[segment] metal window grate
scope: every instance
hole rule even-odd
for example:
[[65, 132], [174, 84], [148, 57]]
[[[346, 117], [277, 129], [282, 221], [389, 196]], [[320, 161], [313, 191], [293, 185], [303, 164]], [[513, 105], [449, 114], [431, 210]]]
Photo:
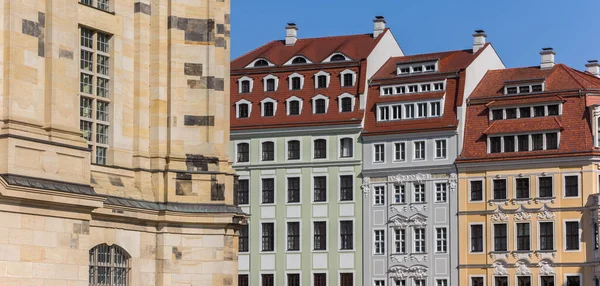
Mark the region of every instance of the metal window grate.
[[128, 286], [128, 274], [130, 269], [129, 262], [130, 257], [125, 250], [118, 246], [114, 245], [110, 246], [106, 244], [102, 244], [92, 248], [89, 252], [89, 286]]

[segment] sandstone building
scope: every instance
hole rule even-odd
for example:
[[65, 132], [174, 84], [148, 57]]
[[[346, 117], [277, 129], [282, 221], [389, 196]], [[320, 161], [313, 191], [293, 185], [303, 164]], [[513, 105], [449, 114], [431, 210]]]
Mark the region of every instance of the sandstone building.
[[0, 285], [235, 285], [237, 277], [237, 230], [246, 217], [234, 203], [234, 171], [229, 162], [229, 0], [147, 0], [125, 1], [95, 0], [21, 0], [3, 2], [0, 6], [1, 38], [0, 161]]

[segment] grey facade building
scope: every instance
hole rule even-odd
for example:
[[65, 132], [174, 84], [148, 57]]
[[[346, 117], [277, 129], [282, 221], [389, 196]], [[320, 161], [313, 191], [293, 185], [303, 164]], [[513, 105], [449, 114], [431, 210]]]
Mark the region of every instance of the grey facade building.
[[485, 42], [485, 35], [481, 30], [474, 35], [475, 41], [473, 49], [390, 58], [370, 81], [364, 128], [362, 135], [363, 157], [363, 208], [364, 278], [363, 285], [436, 286], [458, 285], [458, 256], [459, 250], [457, 228], [457, 171], [454, 163], [462, 144], [462, 125], [466, 100], [488, 69], [499, 69], [504, 67], [493, 47]]

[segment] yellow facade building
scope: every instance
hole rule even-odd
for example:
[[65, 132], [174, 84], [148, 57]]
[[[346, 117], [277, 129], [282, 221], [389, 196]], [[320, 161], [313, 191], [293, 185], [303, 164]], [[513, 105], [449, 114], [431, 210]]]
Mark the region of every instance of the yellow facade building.
[[598, 105], [600, 80], [597, 76], [598, 63], [590, 63], [588, 72], [581, 72], [560, 64], [554, 65], [554, 52], [550, 49], [543, 49], [541, 66], [489, 71], [470, 97], [467, 115], [464, 147], [457, 163], [459, 174], [459, 197], [458, 228], [460, 245], [459, 260], [460, 285], [517, 286], [546, 286], [563, 285], [570, 286], [597, 285], [598, 269], [598, 227], [597, 223], [599, 167], [598, 162]]
[[98, 0], [4, 0], [0, 6], [0, 68], [0, 249], [0, 285], [237, 285], [238, 227], [247, 219], [234, 202], [234, 172], [229, 161], [229, 36], [230, 4], [228, 0], [138, 0], [134, 1]]

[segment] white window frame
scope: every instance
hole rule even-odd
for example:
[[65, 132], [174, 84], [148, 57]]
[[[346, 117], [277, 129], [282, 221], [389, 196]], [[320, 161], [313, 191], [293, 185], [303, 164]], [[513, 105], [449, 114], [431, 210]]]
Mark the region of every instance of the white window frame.
[[516, 251], [527, 251], [525, 250], [518, 250], [518, 229], [517, 224], [529, 224], [529, 244], [530, 248], [529, 252], [531, 252], [535, 251], [534, 246], [532, 242], [534, 237], [532, 225], [532, 221], [515, 221], [513, 225], [514, 233], [513, 235], [514, 239], [513, 243], [515, 252]]
[[[391, 228], [393, 229], [392, 234], [392, 241], [393, 251], [391, 251], [391, 253], [398, 254], [405, 254], [409, 252], [408, 245], [407, 232], [408, 234], [408, 228], [403, 229], [399, 228]], [[396, 244], [398, 243], [402, 244], [402, 242], [404, 242], [404, 247], [405, 252], [397, 252], [396, 249]], [[401, 240], [403, 239], [398, 240], [396, 237], [396, 231], [400, 231], [400, 235], [404, 230], [404, 241]]]
[[251, 117], [252, 109], [252, 102], [249, 101], [245, 99], [241, 99], [235, 103], [236, 109], [236, 118], [240, 118], [240, 105], [245, 104], [249, 105], [248, 106], [248, 117], [246, 118], [250, 118]]
[[[286, 115], [289, 116], [298, 116], [302, 114], [303, 106], [303, 100], [300, 98], [294, 95], [286, 99]], [[299, 103], [299, 114], [297, 115], [291, 115], [290, 112], [290, 103], [293, 101], [298, 101]]]
[[[246, 165], [250, 164], [252, 160], [252, 155], [251, 157], [252, 152], [251, 151], [252, 145], [250, 140], [242, 140], [240, 141], [235, 141], [235, 164], [238, 165]], [[248, 162], [239, 162], [238, 159], [237, 154], [238, 156], [238, 145], [242, 143], [244, 143], [248, 144], [249, 153]]]
[[319, 71], [313, 76], [314, 78], [314, 85], [315, 89], [318, 89], [318, 77], [321, 76], [326, 76], [326, 84], [325, 88], [329, 88], [331, 76], [330, 73], [328, 73], [324, 71]]
[[[563, 242], [562, 250], [565, 252], [569, 253], [573, 253], [582, 252], [582, 223], [581, 219], [563, 219], [562, 222], [562, 231], [561, 233], [563, 234], [561, 238]], [[566, 228], [566, 223], [569, 222], [577, 222], [578, 224], [578, 241], [579, 245], [578, 246], [578, 250], [567, 250], [567, 242], [566, 235], [567, 237]]]
[[[343, 70], [345, 71], [340, 72], [340, 86], [343, 87], [349, 87], [356, 86], [357, 78], [357, 73], [354, 71], [350, 69]], [[346, 75], [347, 74], [352, 74], [352, 86], [345, 86], [344, 83], [344, 75]]]
[[[435, 150], [434, 159], [440, 160], [444, 160], [448, 158], [448, 140], [446, 139], [436, 139], [434, 140], [434, 144]], [[438, 142], [443, 142], [444, 146], [443, 150], [444, 156], [438, 157]]]
[[[288, 205], [301, 205], [302, 203], [302, 185], [303, 177], [301, 173], [297, 174], [286, 174], [285, 179], [285, 204]], [[299, 202], [288, 202], [288, 179], [291, 178], [299, 178], [299, 187], [300, 191]]]
[[[259, 205], [262, 206], [272, 206], [276, 205], [277, 201], [277, 177], [274, 175], [261, 175], [259, 178]], [[263, 203], [263, 179], [273, 179], [274, 187], [273, 203]], [[262, 230], [260, 233], [261, 233], [262, 236]]]
[[[388, 96], [410, 94], [419, 93], [440, 92], [444, 92], [446, 89], [446, 80], [442, 81], [437, 81], [421, 82], [411, 83], [396, 85], [389, 85], [381, 86], [379, 91], [381, 96]], [[436, 90], [435, 87], [436, 84], [441, 84], [444, 88], [440, 90]], [[416, 86], [416, 91], [409, 91], [409, 86]], [[430, 86], [428, 91], [422, 87], [426, 85]], [[386, 93], [386, 88], [389, 92], [391, 88], [391, 92]], [[403, 90], [403, 93], [398, 91]]]
[[[435, 61], [424, 62], [418, 63], [408, 63], [398, 64], [396, 67], [396, 74], [399, 75], [411, 74], [418, 73], [418, 74], [427, 73], [438, 72], [439, 70], [439, 61], [437, 60]], [[435, 63], [435, 70], [431, 71], [426, 71], [425, 65], [426, 66], [431, 65]], [[406, 73], [402, 73], [399, 71], [403, 68], [407, 68], [408, 67], [410, 72]], [[415, 67], [419, 67], [422, 69], [419, 73], [414, 71]]]
[[[265, 92], [276, 92], [278, 89], [279, 79], [278, 77], [271, 74], [268, 75], [263, 78], [264, 93]], [[267, 80], [269, 80], [270, 79], [274, 79], [275, 81], [274, 91], [267, 91]]]
[[264, 66], [260, 67], [255, 67], [254, 65], [260, 60], [264, 60], [268, 63], [268, 67], [271, 67], [276, 66], [273, 63], [265, 58], [258, 58], [254, 60], [244, 68], [264, 68]]
[[[298, 218], [296, 219], [286, 219], [284, 223], [285, 225], [285, 236], [284, 241], [285, 247], [285, 253], [288, 254], [293, 254], [302, 253], [303, 248], [302, 241], [303, 240], [302, 233], [303, 227], [302, 220]], [[288, 223], [295, 223], [296, 221], [299, 225], [299, 250], [288, 250]], [[286, 180], [286, 193], [287, 191], [287, 178]], [[262, 237], [261, 238], [261, 247], [262, 245]], [[261, 234], [262, 235], [262, 231]]]
[[285, 64], [284, 62], [284, 66], [291, 65], [292, 65], [293, 61], [297, 58], [304, 58], [306, 61], [305, 65], [306, 64], [312, 64], [313, 62], [309, 59], [306, 57], [302, 55], [297, 55], [290, 58]]
[[[413, 191], [411, 196], [413, 205], [414, 204], [426, 204], [427, 202], [427, 189], [426, 185], [428, 185], [424, 182], [419, 182], [421, 183], [416, 182], [414, 183], [412, 183], [412, 189]], [[416, 194], [417, 188], [416, 185], [423, 186], [423, 201], [416, 201], [417, 196]]]
[[[390, 106], [388, 105], [377, 105], [377, 121], [379, 122], [383, 122], [390, 121]], [[382, 110], [386, 110], [385, 113], [386, 116], [382, 116], [385, 114], [382, 111]]]
[[[310, 195], [311, 199], [310, 201], [311, 203], [316, 205], [321, 204], [325, 204], [329, 203], [330, 188], [329, 173], [317, 173], [313, 171], [311, 175]], [[314, 190], [315, 192], [315, 182], [314, 178], [316, 177], [325, 177], [325, 193], [326, 191], [325, 201], [315, 201]]]
[[[492, 251], [497, 252], [509, 252], [510, 250], [509, 246], [510, 246], [509, 242], [510, 236], [510, 232], [509, 223], [507, 222], [496, 222], [498, 223], [493, 223], [492, 222], [490, 231], [491, 233], [491, 238], [490, 242]], [[495, 247], [495, 225], [505, 225], [506, 227], [506, 241], [507, 249], [506, 251], [496, 250]], [[539, 245], [539, 241], [538, 239], [538, 243]]]
[[316, 100], [320, 99], [324, 99], [325, 101], [325, 113], [322, 114], [327, 114], [329, 109], [329, 97], [325, 96], [321, 94], [319, 94], [311, 98], [312, 110], [312, 114], [317, 114], [316, 111]]
[[[394, 195], [394, 199], [392, 200], [394, 204], [407, 204], [407, 185], [403, 184], [394, 184], [393, 186], [394, 190], [393, 197]], [[397, 196], [400, 196], [401, 198], [402, 192], [404, 197], [403, 202], [398, 202], [396, 199]]]
[[[353, 159], [355, 154], [355, 148], [356, 146], [355, 141], [356, 139], [352, 137], [344, 135], [340, 135], [339, 134], [337, 144], [338, 142], [338, 149], [337, 147], [338, 152], [337, 157], [338, 155], [338, 159], [346, 160], [351, 159]], [[350, 139], [352, 152], [352, 156], [347, 157], [343, 157], [341, 156], [342, 150], [342, 140], [345, 139]]]
[[268, 97], [260, 101], [261, 109], [261, 117], [265, 117], [264, 110], [265, 112], [264, 105], [265, 103], [269, 102], [273, 103], [273, 116], [267, 116], [270, 117], [275, 117], [277, 114], [277, 109], [278, 103], [277, 105], [277, 100]]
[[[391, 143], [393, 144], [393, 162], [398, 163], [402, 163], [407, 162], [407, 146], [406, 141], [399, 141]], [[396, 144], [404, 145], [404, 159], [397, 159], [396, 155], [398, 150], [397, 151]]]
[[[311, 242], [310, 245], [310, 249], [312, 253], [326, 253], [330, 251], [333, 251], [333, 249], [330, 249], [329, 245], [330, 235], [329, 228], [330, 230], [330, 224], [328, 219], [326, 218], [312, 218], [310, 222], [311, 235], [310, 238]], [[315, 244], [314, 246], [315, 238], [314, 240], [315, 231], [314, 222], [325, 222], [326, 227], [325, 230], [326, 235], [325, 244], [325, 250], [315, 250]], [[303, 239], [301, 236], [301, 240]]]
[[[302, 145], [303, 147], [302, 137], [292, 137], [288, 138], [285, 138], [285, 144], [284, 148], [285, 154], [284, 153], [285, 161], [298, 162], [303, 160], [302, 155]], [[300, 154], [300, 159], [289, 159], [288, 156], [288, 149], [289, 145], [287, 144], [291, 141], [299, 141]]]
[[[412, 235], [411, 239], [412, 243], [412, 253], [419, 254], [423, 253], [427, 253], [427, 227], [411, 227], [412, 231]], [[425, 249], [424, 250], [423, 252], [419, 251], [417, 251], [416, 246], [417, 241], [416, 237], [417, 233], [417, 229], [424, 231], [423, 232], [423, 239], [418, 241], [422, 241], [422, 245], [420, 246]]]
[[[471, 254], [485, 254], [486, 252], [486, 232], [485, 223], [481, 222], [476, 222], [478, 223], [468, 223], [468, 237], [467, 235], [468, 243], [468, 253]], [[474, 225], [478, 225], [482, 226], [482, 251], [480, 252], [473, 252], [472, 249], [472, 226], [476, 226]], [[515, 239], [516, 241], [516, 237], [515, 235]]]
[[355, 106], [356, 98], [354, 95], [347, 93], [343, 93], [342, 95], [338, 96], [338, 112], [342, 113], [342, 99], [346, 98], [350, 98], [351, 100], [351, 108], [350, 112], [356, 111], [355, 110]]
[[289, 285], [288, 282], [288, 274], [295, 274], [299, 275], [300, 283], [300, 285], [304, 285], [302, 283], [302, 272], [294, 271], [286, 271], [285, 274], [285, 278], [284, 285]]
[[[353, 203], [355, 202], [356, 190], [356, 174], [353, 172], [339, 172], [337, 176], [337, 202], [340, 204], [346, 204]], [[352, 181], [352, 200], [348, 200], [342, 201], [341, 198], [341, 176], [352, 176], [353, 180]], [[340, 218], [345, 218], [345, 216], [340, 216]]]
[[[441, 117], [443, 113], [443, 111], [442, 100], [436, 100], [434, 101], [429, 101], [429, 117], [435, 118], [437, 117]], [[433, 110], [434, 110], [433, 106], [434, 104], [438, 104], [439, 106], [439, 114], [434, 114]]]
[[[373, 150], [372, 163], [375, 164], [384, 164], [385, 162], [386, 151], [385, 150], [386, 144], [384, 143], [373, 143], [372, 152]], [[380, 160], [377, 160], [377, 148], [378, 146], [382, 146], [383, 147], [382, 154]]]
[[[338, 220], [337, 234], [338, 248], [338, 252], [355, 252], [356, 250], [356, 237], [357, 235], [355, 219], [354, 217], [339, 217]], [[341, 222], [343, 221], [351, 221], [352, 223], [352, 228], [353, 232], [352, 233], [352, 244], [353, 248], [351, 249], [342, 249], [341, 230]]]
[[[372, 246], [372, 250], [373, 256], [385, 256], [387, 252], [386, 237], [387, 234], [385, 229], [381, 228], [375, 228], [377, 229], [373, 229], [372, 236], [373, 242]], [[377, 253], [376, 250], [376, 243], [381, 243], [383, 246], [383, 253]], [[377, 235], [375, 233], [379, 231], [383, 232], [383, 235], [381, 236], [383, 240], [380, 241], [376, 240]]]
[[[311, 137], [311, 160], [314, 161], [320, 161], [327, 160], [329, 157], [329, 151], [330, 153], [329, 146], [329, 137], [325, 136], [318, 136], [314, 137]], [[325, 150], [325, 158], [315, 158], [315, 141], [321, 139], [325, 140], [326, 147]]]
[[[373, 188], [373, 206], [379, 207], [384, 206], [386, 206], [387, 202], [386, 199], [387, 201], [386, 193], [387, 195], [387, 189], [386, 185], [382, 184], [378, 184], [380, 185], [375, 185], [371, 188]], [[377, 203], [378, 201], [378, 197], [384, 198], [383, 199], [383, 204], [379, 203]], [[382, 194], [377, 191], [379, 190], [383, 190], [383, 192]]]
[[540, 198], [540, 178], [551, 178], [552, 180], [552, 197], [556, 197], [556, 189], [555, 176], [551, 174], [548, 174], [544, 175], [536, 176], [537, 180], [537, 184], [536, 189], [537, 193], [536, 194], [536, 198]]
[[[486, 179], [484, 178], [472, 178], [468, 179], [468, 202], [478, 203], [487, 201], [486, 200]], [[482, 200], [478, 201], [475, 201], [471, 200], [471, 193], [472, 191], [471, 186], [471, 182], [474, 181], [478, 181], [482, 182]]]
[[[563, 173], [562, 176], [562, 199], [577, 199], [581, 198], [582, 192], [582, 185], [581, 174], [579, 173]], [[566, 177], [570, 177], [571, 176], [577, 176], [578, 178], [578, 196], [574, 197], [567, 197], [566, 194]]]
[[[427, 146], [426, 142], [428, 142], [425, 140], [420, 140], [416, 141], [413, 141], [413, 161], [425, 161], [427, 157], [426, 154], [427, 156], [426, 146]], [[417, 158], [417, 143], [423, 143], [423, 158]]]
[[326, 63], [331, 62], [331, 59], [333, 56], [340, 55], [344, 56], [346, 59], [346, 61], [351, 61], [352, 59], [346, 55], [340, 52], [335, 52], [337, 53], [334, 53], [329, 56], [324, 60], [323, 59], [323, 63]]
[[[580, 286], [582, 285], [583, 281], [583, 274], [581, 273], [565, 273], [563, 277], [564, 279], [564, 285], [567, 285], [567, 277], [572, 276], [578, 276], [580, 281]], [[560, 286], [561, 285], [556, 285], [558, 286]], [[556, 280], [555, 283], [556, 284]]]
[[[442, 181], [435, 181], [437, 182], [433, 182], [435, 199], [434, 198], [434, 203], [441, 204], [443, 204], [448, 203], [449, 195], [449, 186], [448, 182]], [[444, 194], [445, 192], [445, 200], [443, 201], [439, 201], [438, 198], [438, 188], [437, 190], [438, 185], [444, 185], [445, 187]]]
[[289, 90], [291, 91], [295, 90], [293, 89], [292, 78], [296, 78], [296, 77], [300, 78], [300, 89], [298, 90], [303, 90], [304, 84], [304, 75], [298, 73], [294, 73], [288, 76]]
[[[505, 85], [503, 89], [504, 93], [504, 95], [510, 95], [529, 94], [533, 94], [542, 93], [546, 91], [545, 81], [543, 82], [534, 82], [526, 84], [513, 84]], [[542, 91], [540, 92], [532, 92], [532, 86], [536, 85], [542, 85]], [[529, 86], [530, 92], [522, 93], [520, 91], [520, 87], [524, 87], [525, 86]], [[517, 93], [512, 94], [508, 94], [507, 90], [509, 89], [507, 88], [513, 88], [513, 87], [517, 88]]]
[[[537, 228], [537, 251], [542, 251], [541, 248], [541, 232], [540, 223], [552, 223], [553, 237], [553, 250], [551, 251], [557, 251], [556, 242], [557, 242], [556, 235], [557, 234], [556, 229], [556, 222], [554, 219], [550, 220], [547, 219], [543, 220], [538, 219], [536, 224]], [[565, 246], [566, 244], [566, 238], [565, 240]], [[542, 250], [545, 251], [550, 251], [548, 250]]]
[[483, 278], [483, 280], [484, 286], [486, 285], [486, 279], [485, 275], [469, 275], [468, 280], [469, 286], [473, 286], [473, 283], [472, 278]]
[[[448, 253], [449, 239], [448, 227], [446, 226], [435, 226], [435, 244], [434, 253]], [[440, 239], [438, 235], [440, 229], [442, 229], [444, 233], [444, 237], [441, 241], [445, 242], [444, 243], [443, 246], [444, 244], [445, 251], [439, 251], [438, 248], [438, 242]]]
[[[277, 146], [276, 141], [278, 140], [272, 139], [261, 139], [259, 142], [259, 148], [260, 162], [262, 163], [264, 162], [269, 164], [277, 162]], [[267, 143], [265, 142], [271, 142], [273, 143], [274, 151], [274, 160], [270, 161], [264, 161], [262, 156], [263, 152], [263, 143]]]
[[[259, 225], [259, 235], [258, 239], [259, 243], [259, 253], [262, 253], [273, 254], [276, 252], [277, 248], [277, 225], [276, 221], [272, 219], [267, 219], [269, 220], [260, 220]], [[263, 227], [263, 223], [272, 223], [273, 225], [273, 240], [274, 246], [273, 251], [263, 251], [262, 248]], [[270, 273], [261, 273], [264, 274], [272, 274]], [[251, 245], [249, 245], [250, 247], [251, 249]], [[261, 274], [261, 278], [262, 280], [262, 276]], [[250, 232], [250, 227], [249, 230]]]
[[[248, 94], [253, 92], [253, 90], [254, 84], [253, 79], [247, 76], [242, 76], [244, 77], [239, 78], [237, 82], [238, 82], [238, 93], [241, 94]], [[247, 93], [243, 93], [242, 90], [242, 82], [245, 81], [249, 81], [249, 92]]]

